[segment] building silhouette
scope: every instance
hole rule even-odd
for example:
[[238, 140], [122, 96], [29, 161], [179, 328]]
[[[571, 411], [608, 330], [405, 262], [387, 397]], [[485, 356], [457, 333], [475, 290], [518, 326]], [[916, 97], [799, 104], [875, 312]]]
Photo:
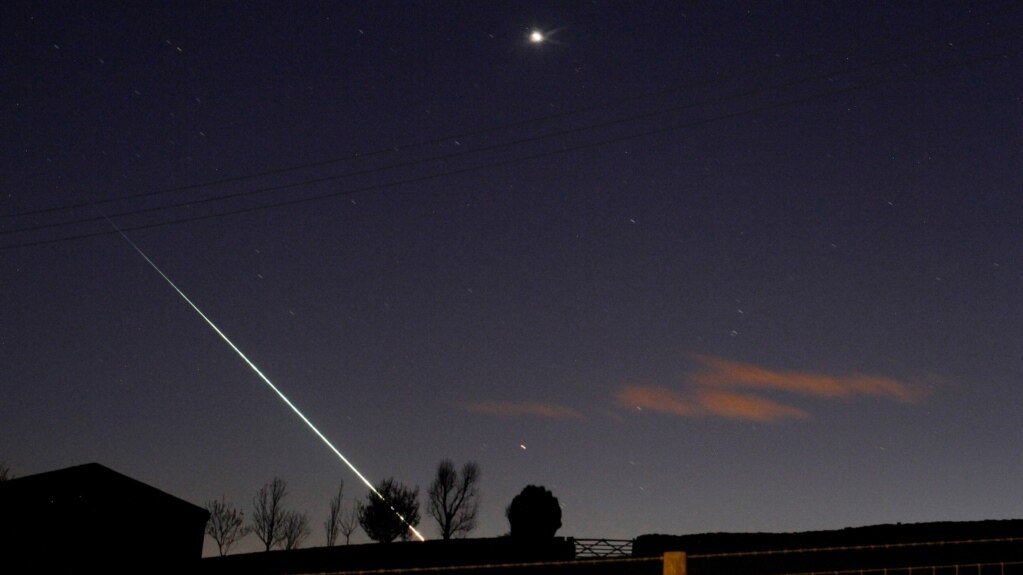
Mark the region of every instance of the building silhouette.
[[194, 573], [200, 565], [205, 526], [209, 516], [206, 510], [96, 463], [72, 467], [18, 478], [0, 483], [0, 551], [7, 568], [17, 566], [27, 572], [52, 574], [89, 573], [125, 574], [130, 573]]

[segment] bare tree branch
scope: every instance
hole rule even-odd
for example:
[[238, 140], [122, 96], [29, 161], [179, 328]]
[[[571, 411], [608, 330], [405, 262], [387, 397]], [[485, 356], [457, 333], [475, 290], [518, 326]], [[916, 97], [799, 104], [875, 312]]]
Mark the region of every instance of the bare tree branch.
[[343, 480], [339, 486], [337, 493], [331, 500], [330, 504], [328, 517], [324, 524], [326, 536], [326, 542], [328, 546], [334, 546], [340, 531], [340, 524], [342, 517], [342, 501], [344, 485]]
[[266, 552], [283, 541], [283, 524], [286, 513], [283, 507], [283, 500], [287, 493], [286, 481], [277, 476], [269, 483], [260, 488], [253, 500], [252, 530], [264, 545]]
[[443, 539], [464, 536], [473, 530], [476, 526], [480, 497], [478, 485], [480, 477], [480, 469], [476, 462], [470, 461], [465, 464], [460, 476], [450, 460], [443, 460], [439, 465], [435, 478], [429, 489], [428, 514], [436, 520]]
[[210, 514], [210, 518], [206, 525], [206, 533], [214, 540], [218, 547], [218, 551], [221, 556], [226, 555], [231, 547], [240, 539], [248, 533], [248, 527], [243, 527], [244, 517], [243, 512], [234, 508], [231, 504], [227, 503], [223, 497], [219, 500], [210, 500], [206, 502], [205, 507]]
[[342, 514], [339, 520], [339, 528], [340, 532], [345, 538], [345, 545], [349, 545], [351, 536], [359, 526], [359, 519], [361, 512], [361, 506], [358, 501], [353, 501], [352, 505], [348, 508], [348, 511]]
[[308, 536], [310, 532], [308, 516], [304, 513], [294, 512], [286, 512], [281, 527], [281, 541], [285, 550], [297, 549], [302, 541]]

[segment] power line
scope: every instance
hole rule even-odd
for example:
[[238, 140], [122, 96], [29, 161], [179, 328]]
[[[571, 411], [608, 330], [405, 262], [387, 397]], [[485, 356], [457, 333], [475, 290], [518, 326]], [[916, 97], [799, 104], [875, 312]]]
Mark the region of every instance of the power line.
[[[366, 152], [352, 152], [345, 155], [257, 172], [204, 181], [197, 183], [130, 194], [94, 201], [74, 203], [13, 213], [0, 214], [0, 218], [18, 218], [109, 204], [117, 202], [205, 188], [332, 165], [348, 161], [364, 159], [412, 150], [455, 140], [464, 139], [582, 114], [600, 109], [611, 108], [647, 99], [680, 92], [688, 89], [710, 85], [745, 76], [774, 70], [811, 59], [808, 55], [783, 64], [756, 68], [749, 68], [730, 74], [717, 74], [713, 77], [684, 86], [676, 86], [663, 90], [654, 91], [564, 111], [432, 138], [387, 147]], [[355, 172], [347, 175], [359, 175], [364, 172]]]
[[[710, 99], [665, 108], [596, 123], [583, 125], [504, 142], [392, 164], [273, 186], [268, 186], [198, 199], [118, 212], [110, 215], [118, 218], [145, 214], [279, 191], [405, 168], [528, 144], [550, 139], [639, 121], [704, 106], [718, 105], [769, 92], [782, 90], [842, 75], [848, 75], [877, 67], [914, 59], [940, 52], [954, 50], [961, 46], [984, 40], [991, 40], [1015, 32], [1014, 30], [985, 34], [963, 40], [954, 45], [942, 44], [936, 47], [924, 48], [904, 54], [877, 59], [854, 67], [820, 73], [769, 86], [739, 92]], [[99, 221], [102, 217], [87, 217], [0, 231], [0, 236], [32, 232]], [[340, 193], [339, 195], [368, 191], [405, 183], [413, 183], [434, 178], [429, 175], [391, 184], [374, 185]], [[277, 207], [321, 198], [317, 197], [268, 204], [264, 207]], [[171, 220], [172, 223], [205, 219], [205, 216], [194, 216], [183, 220]], [[218, 212], [213, 216], [247, 212], [248, 208], [234, 211]], [[440, 175], [460, 174], [467, 170], [454, 170]], [[573, 146], [565, 149], [570, 151], [578, 148]], [[148, 226], [130, 228], [143, 230]], [[70, 237], [90, 237], [90, 234]], [[156, 222], [152, 227], [166, 224]], [[500, 161], [495, 165], [506, 165]], [[257, 206], [252, 209], [265, 209]]]
[[[605, 139], [560, 149], [541, 152], [515, 158], [435, 173], [397, 181], [377, 184], [302, 198], [297, 198], [266, 204], [122, 228], [125, 232], [141, 230], [255, 212], [390, 188], [521, 163], [605, 146], [649, 136], [673, 132], [749, 115], [798, 105], [834, 96], [856, 92], [887, 84], [914, 79], [930, 74], [970, 66], [999, 58], [1006, 58], [1019, 54], [1023, 49], [1003, 51], [954, 62], [933, 68], [822, 92], [815, 94], [702, 119]], [[103, 231], [0, 246], [0, 251], [72, 241], [117, 233], [112, 231]], [[273, 190], [290, 188], [310, 184], [306, 182], [298, 182], [273, 188]]]
[[[560, 112], [417, 141], [366, 152], [355, 152], [332, 158], [180, 186], [141, 192], [100, 200], [68, 204], [13, 213], [0, 214], [0, 218], [14, 218], [45, 214], [113, 203], [217, 186], [332, 165], [347, 161], [363, 159], [417, 149], [459, 139], [463, 139], [578, 115], [597, 110], [616, 107], [635, 102], [714, 84], [751, 75], [773, 71], [816, 59], [814, 55], [805, 54], [798, 58], [775, 65], [748, 68], [728, 74], [716, 74], [711, 78], [681, 86], [677, 86]], [[339, 179], [372, 173], [494, 149], [487, 147], [481, 149], [471, 150], [373, 169], [357, 171], [334, 176]], [[89, 222], [98, 218], [73, 220], [0, 232], [4, 235]], [[1018, 3], [1010, 2], [997, 7], [987, 18], [998, 16], [1022, 8]], [[504, 147], [563, 134], [558, 132], [535, 138], [530, 138], [497, 146]], [[171, 208], [217, 200], [219, 196], [195, 201], [172, 204], [166, 207]], [[894, 57], [900, 59], [915, 57], [935, 49], [929, 48]], [[695, 103], [684, 107], [670, 108], [650, 114], [667, 113], [704, 104]], [[965, 27], [966, 23], [941, 30], [944, 34]], [[881, 65], [882, 61], [875, 61], [862, 67]], [[233, 194], [221, 197], [230, 198], [245, 194]], [[247, 193], [260, 193], [267, 190], [261, 189]], [[831, 73], [836, 74], [848, 73], [852, 70]], [[135, 212], [121, 212], [118, 216]], [[964, 40], [969, 43], [978, 38]], [[731, 96], [737, 98], [745, 94]], [[945, 48], [943, 43], [938, 48]]]

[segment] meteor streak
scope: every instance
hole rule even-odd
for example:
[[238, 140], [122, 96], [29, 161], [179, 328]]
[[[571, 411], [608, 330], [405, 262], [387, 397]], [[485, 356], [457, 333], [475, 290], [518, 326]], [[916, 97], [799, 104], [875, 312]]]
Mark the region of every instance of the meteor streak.
[[412, 526], [406, 518], [393, 507], [373, 485], [289, 399], [217, 326], [197, 305], [193, 303], [181, 289], [106, 215], [100, 212], [103, 216], [126, 242], [141, 256], [236, 353], [256, 374], [314, 433], [372, 492], [391, 508], [395, 514], [408, 528], [411, 533], [420, 541], [425, 541], [424, 537]]

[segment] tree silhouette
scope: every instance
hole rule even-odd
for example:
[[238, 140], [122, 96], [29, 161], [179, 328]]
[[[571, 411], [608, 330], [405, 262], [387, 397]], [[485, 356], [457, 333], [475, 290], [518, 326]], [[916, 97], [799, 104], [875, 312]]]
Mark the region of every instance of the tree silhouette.
[[219, 555], [224, 556], [234, 544], [248, 533], [248, 528], [243, 526], [244, 514], [225, 501], [224, 496], [219, 500], [210, 500], [205, 503], [205, 508], [211, 514], [206, 526], [206, 533], [217, 543]]
[[528, 485], [514, 498], [506, 511], [506, 515], [509, 521], [511, 537], [523, 540], [536, 540], [553, 538], [557, 530], [562, 526], [560, 504], [550, 491], [541, 486]]
[[286, 482], [278, 476], [260, 488], [253, 500], [254, 512], [252, 518], [252, 530], [264, 545], [266, 552], [283, 541], [283, 524], [286, 514], [283, 504], [283, 500], [287, 494]]
[[398, 538], [406, 541], [409, 537], [409, 527], [418, 525], [420, 518], [418, 495], [418, 487], [411, 489], [388, 477], [377, 488], [380, 496], [372, 492], [368, 493], [368, 501], [360, 507], [359, 524], [369, 537], [377, 542], [386, 543]]
[[334, 546], [340, 531], [340, 525], [342, 518], [342, 501], [344, 484], [342, 480], [335, 496], [331, 499], [328, 516], [324, 524], [327, 546]]
[[297, 549], [301, 543], [310, 533], [308, 516], [304, 513], [294, 512], [286, 512], [281, 523], [281, 541], [282, 545], [285, 550]]
[[359, 502], [353, 501], [348, 510], [342, 513], [339, 522], [339, 531], [345, 538], [345, 545], [350, 544], [350, 537], [359, 526], [359, 521], [361, 506]]
[[460, 475], [450, 460], [443, 460], [438, 467], [436, 476], [429, 489], [428, 514], [436, 520], [443, 539], [449, 539], [467, 534], [475, 528], [479, 505], [479, 493], [478, 484], [480, 476], [479, 465], [472, 460], [465, 464]]
[[5, 481], [16, 478], [15, 476], [6, 463], [7, 462], [0, 462], [0, 481]]

